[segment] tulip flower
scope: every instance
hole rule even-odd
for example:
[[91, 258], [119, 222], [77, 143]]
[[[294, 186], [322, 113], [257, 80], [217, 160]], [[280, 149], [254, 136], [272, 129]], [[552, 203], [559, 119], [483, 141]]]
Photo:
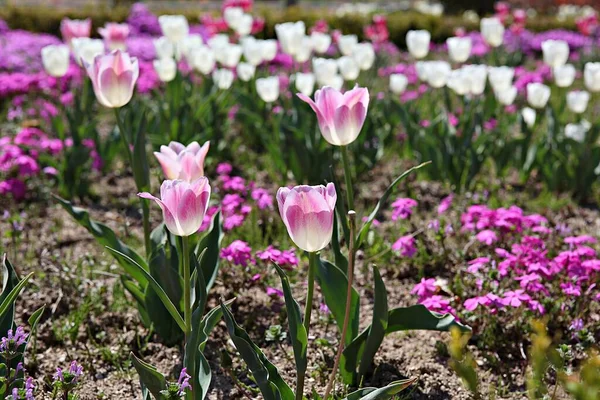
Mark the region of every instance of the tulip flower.
[[259, 96], [264, 102], [269, 103], [276, 101], [279, 96], [280, 88], [279, 79], [277, 76], [256, 79], [256, 89]]
[[234, 44], [228, 44], [215, 52], [215, 57], [218, 62], [224, 66], [228, 68], [232, 68], [236, 66], [239, 62], [241, 58], [242, 54], [242, 46]]
[[517, 88], [514, 86], [512, 86], [507, 89], [502, 89], [498, 91], [494, 90], [494, 92], [495, 96], [499, 103], [500, 103], [505, 106], [511, 105], [513, 104], [517, 94]]
[[48, 45], [41, 49], [42, 62], [45, 70], [50, 76], [57, 77], [62, 77], [67, 73], [70, 62], [69, 58], [70, 56], [70, 51], [68, 46], [64, 45]]
[[301, 72], [295, 74], [295, 86], [298, 91], [303, 94], [307, 96], [312, 95], [314, 89], [315, 81], [315, 75], [311, 73], [299, 73]]
[[408, 78], [403, 74], [391, 74], [390, 77], [390, 81], [389, 83], [390, 89], [393, 93], [398, 95], [403, 93], [405, 91], [408, 84]]
[[117, 50], [126, 50], [126, 45], [125, 41], [130, 33], [130, 29], [127, 23], [120, 24], [118, 23], [107, 23], [104, 28], [99, 28], [98, 31], [103, 38], [105, 40], [110, 51]]
[[497, 91], [505, 90], [511, 87], [514, 76], [514, 69], [510, 67], [504, 66], [499, 67], [492, 67], [488, 68], [488, 74], [490, 83], [493, 89]]
[[301, 64], [307, 62], [311, 58], [312, 52], [312, 42], [309, 36], [304, 36], [301, 41], [300, 46], [296, 52], [293, 57], [296, 62]]
[[75, 38], [90, 37], [91, 34], [92, 22], [90, 18], [83, 20], [72, 20], [64, 17], [60, 24], [60, 31], [64, 42], [70, 45], [71, 44], [71, 40]]
[[566, 64], [558, 66], [553, 68], [553, 74], [555, 82], [558, 87], [568, 87], [572, 85], [576, 76], [576, 71], [575, 67], [571, 64]]
[[278, 190], [277, 198], [280, 214], [291, 238], [298, 247], [309, 252], [316, 252], [322, 250], [330, 243], [333, 231], [333, 219], [335, 215], [335, 207], [337, 196], [334, 184], [330, 182], [326, 187], [321, 185], [317, 186], [297, 186], [291, 189], [283, 187]]
[[341, 54], [344, 56], [348, 56], [352, 55], [355, 47], [358, 43], [358, 37], [355, 35], [341, 35], [338, 39], [337, 44]]
[[239, 7], [227, 7], [223, 12], [223, 18], [225, 22], [229, 28], [235, 30], [238, 25], [244, 14], [244, 10]]
[[237, 75], [242, 81], [247, 82], [254, 77], [256, 67], [253, 65], [249, 63], [242, 62], [237, 65], [236, 69]]
[[263, 47], [262, 43], [253, 37], [250, 36], [245, 38], [241, 41], [243, 53], [244, 58], [247, 63], [253, 66], [257, 66], [263, 62], [263, 52], [262, 54]]
[[153, 43], [155, 50], [156, 58], [173, 58], [175, 55], [175, 50], [173, 44], [167, 37], [163, 36], [157, 39], [153, 39]]
[[600, 92], [600, 62], [587, 62], [584, 67], [584, 82], [587, 89], [592, 92]]
[[221, 48], [230, 44], [229, 37], [227, 34], [216, 34], [209, 39], [207, 43], [210, 48], [214, 50], [220, 49]]
[[232, 84], [234, 79], [234, 75], [232, 71], [227, 69], [218, 69], [213, 72], [212, 77], [215, 84], [218, 88], [222, 90], [226, 90], [230, 88]]
[[499, 19], [495, 17], [489, 18], [482, 18], [480, 23], [480, 27], [481, 33], [485, 41], [489, 46], [494, 47], [499, 47], [503, 43], [504, 37], [504, 33], [505, 29], [503, 24]]
[[466, 61], [469, 57], [471, 52], [472, 46], [472, 42], [471, 38], [467, 37], [451, 37], [446, 40], [449, 56], [452, 61], [458, 63], [462, 63]]
[[273, 39], [266, 39], [268, 40], [264, 40], [260, 41], [261, 47], [262, 58], [266, 61], [271, 61], [277, 56], [278, 46], [277, 40]]
[[349, 81], [353, 81], [357, 79], [360, 73], [360, 69], [352, 57], [347, 56], [343, 56], [338, 59], [338, 65], [340, 73], [344, 80]]
[[105, 49], [104, 42], [99, 39], [92, 39], [85, 37], [80, 38], [72, 38], [71, 44], [76, 62], [81, 66], [85, 66], [87, 64], [91, 64], [94, 60], [96, 56], [105, 54]]
[[536, 121], [536, 112], [533, 108], [526, 107], [522, 109], [521, 113], [523, 120], [527, 126], [527, 127], [532, 128], [534, 125]]
[[569, 47], [567, 42], [563, 40], [547, 40], [541, 43], [543, 53], [543, 57], [544, 61], [548, 66], [553, 67], [558, 67], [563, 65], [567, 62], [569, 55]]
[[412, 30], [407, 32], [406, 39], [406, 43], [409, 51], [412, 56], [417, 59], [421, 59], [427, 56], [429, 52], [429, 47], [431, 38], [431, 34], [426, 30]]
[[191, 52], [196, 48], [205, 46], [202, 37], [198, 34], [190, 34], [185, 37], [176, 44], [175, 49], [175, 55], [177, 60], [184, 58], [187, 60], [189, 60]]
[[210, 146], [208, 140], [202, 147], [195, 141], [186, 146], [178, 142], [173, 141], [167, 146], [162, 145], [159, 152], [153, 152], [160, 164], [166, 179], [171, 180], [182, 180], [188, 182], [193, 182], [204, 175], [204, 162]]
[[316, 114], [321, 133], [327, 142], [333, 145], [344, 146], [353, 142], [358, 136], [366, 118], [369, 102], [369, 96], [368, 89], [357, 87], [343, 94], [338, 90], [331, 87], [325, 87], [315, 92], [315, 101], [303, 94], [298, 94], [298, 97], [309, 104]]
[[156, 72], [159, 78], [163, 82], [168, 82], [172, 81], [175, 77], [177, 72], [177, 64], [175, 60], [171, 58], [160, 58], [153, 61], [153, 65]]
[[202, 224], [209, 202], [211, 190], [207, 177], [202, 177], [192, 182], [188, 182], [180, 180], [164, 180], [160, 189], [160, 199], [146, 192], [138, 193], [138, 196], [145, 199], [153, 200], [162, 208], [164, 222], [168, 230], [176, 236], [187, 237], [197, 232]]
[[187, 20], [185, 16], [181, 15], [163, 15], [158, 18], [162, 34], [166, 37], [174, 44], [179, 42], [186, 37], [189, 33], [189, 25]]
[[427, 82], [427, 77], [428, 67], [429, 61], [419, 61], [415, 63], [415, 67], [417, 74], [418, 79], [423, 82]]
[[449, 63], [445, 61], [431, 61], [425, 64], [426, 68], [426, 73], [427, 82], [431, 87], [436, 88], [440, 88], [445, 86], [450, 75], [451, 71], [451, 67]]
[[585, 91], [572, 91], [567, 94], [567, 105], [570, 110], [575, 113], [579, 114], [584, 113], [587, 107], [590, 97], [589, 92]]
[[236, 33], [239, 37], [243, 37], [249, 35], [252, 31], [253, 23], [254, 21], [252, 15], [248, 14], [244, 14], [239, 21], [237, 26], [234, 29]]
[[330, 46], [332, 41], [331, 36], [325, 33], [314, 31], [316, 32], [312, 32], [310, 37], [312, 42], [312, 46], [315, 52], [321, 54], [326, 53]]
[[588, 121], [584, 121], [580, 123], [570, 123], [565, 126], [565, 137], [569, 138], [577, 142], [582, 143], [585, 141], [586, 134], [591, 126]]
[[86, 70], [92, 82], [95, 94], [99, 102], [103, 105], [110, 108], [118, 108], [123, 106], [131, 100], [136, 82], [139, 76], [139, 67], [137, 58], [131, 57], [126, 53], [117, 50], [107, 55], [99, 55], [95, 57], [92, 64], [86, 64]]
[[364, 43], [360, 43], [355, 46], [352, 56], [355, 62], [361, 70], [368, 70], [374, 65], [376, 55], [372, 44], [366, 42]]
[[539, 83], [529, 83], [526, 88], [527, 92], [527, 100], [530, 105], [535, 108], [539, 109], [545, 107], [550, 97], [551, 91], [549, 87], [543, 84]]
[[337, 75], [338, 71], [338, 65], [337, 61], [333, 59], [317, 58], [313, 58], [312, 62], [316, 80], [319, 85], [325, 86], [327, 85], [332, 86], [331, 83]]
[[206, 46], [199, 46], [201, 47], [196, 47], [190, 50], [189, 55], [187, 60], [192, 68], [197, 71], [205, 75], [209, 74], [214, 70], [216, 62], [214, 53], [212, 49]]
[[302, 44], [302, 39], [304, 38], [306, 30], [304, 22], [300, 21], [296, 22], [288, 22], [275, 25], [275, 30], [283, 52], [292, 56], [296, 54]]

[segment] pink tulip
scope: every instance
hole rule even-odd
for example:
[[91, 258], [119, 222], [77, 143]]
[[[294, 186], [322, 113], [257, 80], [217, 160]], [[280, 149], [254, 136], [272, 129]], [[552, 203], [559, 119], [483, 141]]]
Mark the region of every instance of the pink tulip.
[[204, 162], [209, 149], [210, 144], [207, 140], [202, 147], [195, 141], [188, 145], [187, 147], [178, 142], [173, 141], [167, 146], [162, 145], [159, 152], [153, 152], [162, 167], [166, 179], [178, 179], [190, 182], [204, 176]]
[[327, 86], [315, 92], [315, 102], [307, 96], [299, 93], [298, 97], [309, 104], [316, 113], [320, 130], [324, 138], [331, 144], [341, 146], [347, 145], [351, 143], [357, 138], [364, 123], [366, 117], [369, 101], [369, 96], [368, 89], [357, 87], [343, 94], [339, 91], [331, 87]]
[[161, 207], [165, 224], [168, 230], [173, 234], [179, 236], [189, 236], [198, 231], [202, 223], [208, 207], [211, 190], [207, 177], [202, 177], [190, 183], [179, 180], [167, 180], [163, 181], [160, 191], [160, 199], [153, 196], [149, 193], [138, 193], [138, 196], [147, 199], [153, 200]]
[[291, 189], [284, 187], [280, 188], [277, 193], [277, 198], [280, 214], [291, 238], [298, 247], [309, 252], [316, 252], [326, 247], [331, 240], [333, 229], [333, 221], [337, 196], [334, 184], [330, 182], [326, 187], [321, 185], [317, 186], [309, 186], [305, 185], [297, 186]]
[[103, 37], [106, 42], [109, 49], [112, 50], [125, 50], [126, 48], [125, 40], [126, 40], [129, 34], [130, 30], [129, 26], [125, 23], [121, 24], [117, 23], [107, 23], [104, 27], [98, 29], [99, 34]]
[[61, 22], [60, 27], [60, 31], [64, 42], [69, 44], [73, 38], [90, 37], [91, 33], [92, 24], [91, 19], [79, 20], [72, 20], [65, 17]]
[[130, 57], [128, 53], [118, 50], [106, 55], [97, 55], [94, 59], [93, 63], [85, 65], [88, 74], [92, 82], [94, 91], [99, 102], [103, 105], [110, 108], [116, 108], [121, 107], [128, 103], [132, 97], [135, 84], [139, 76], [139, 67], [137, 58]]

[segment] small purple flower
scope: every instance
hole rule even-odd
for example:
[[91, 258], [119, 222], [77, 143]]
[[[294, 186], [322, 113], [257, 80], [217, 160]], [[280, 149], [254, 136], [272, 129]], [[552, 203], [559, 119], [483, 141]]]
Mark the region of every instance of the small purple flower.
[[429, 297], [437, 292], [436, 280], [433, 278], [421, 278], [420, 283], [416, 284], [411, 291], [411, 294], [417, 294], [421, 300], [422, 299]]
[[234, 240], [230, 245], [222, 249], [221, 250], [221, 257], [234, 264], [239, 266], [246, 267], [252, 258], [252, 250], [248, 243], [240, 240]]
[[185, 392], [185, 390], [191, 390], [192, 388], [191, 384], [189, 383], [189, 379], [192, 377], [188, 374], [187, 373], [187, 369], [183, 368], [181, 371], [178, 381], [177, 386], [178, 384], [178, 395], [182, 396]]
[[233, 167], [228, 163], [221, 163], [217, 165], [216, 171], [218, 175], [223, 176], [227, 176], [232, 173]]
[[399, 198], [391, 204], [393, 209], [392, 220], [395, 221], [399, 219], [405, 219], [409, 218], [412, 214], [413, 208], [417, 206], [418, 203], [413, 199], [409, 198]]
[[498, 240], [497, 233], [491, 230], [483, 230], [476, 235], [476, 238], [478, 241], [487, 245], [491, 245]]
[[577, 332], [581, 331], [584, 327], [584, 323], [582, 319], [580, 318], [573, 320], [569, 327], [570, 330]]
[[439, 205], [438, 206], [437, 211], [439, 215], [444, 214], [452, 205], [453, 200], [454, 196], [452, 193], [441, 200]]
[[272, 287], [267, 287], [266, 292], [268, 296], [275, 296], [282, 297], [284, 296], [283, 291], [280, 290]]
[[24, 345], [27, 341], [28, 334], [26, 334], [22, 326], [18, 326], [13, 334], [13, 330], [9, 329], [7, 336], [0, 339], [0, 351], [5, 352], [15, 352], [20, 346]]
[[392, 245], [392, 250], [400, 252], [401, 257], [406, 257], [411, 258], [416, 254], [417, 250], [414, 237], [411, 235], [406, 235], [401, 237]]

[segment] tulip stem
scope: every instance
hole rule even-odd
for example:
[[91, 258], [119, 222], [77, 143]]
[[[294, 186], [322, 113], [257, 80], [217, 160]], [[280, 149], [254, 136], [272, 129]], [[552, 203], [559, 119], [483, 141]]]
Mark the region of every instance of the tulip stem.
[[[184, 351], [195, 351], [192, 349], [187, 348], [188, 339], [192, 330], [192, 325], [191, 320], [192, 316], [191, 303], [191, 284], [190, 261], [189, 240], [188, 236], [182, 236], [182, 255], [184, 286], [184, 320], [185, 324], [184, 341]], [[194, 398], [193, 393], [196, 385], [192, 385], [190, 396], [190, 398]]]
[[342, 161], [343, 163], [345, 179], [347, 197], [348, 205], [348, 210], [354, 210], [354, 197], [352, 183], [352, 176], [349, 161], [347, 146], [341, 146]]
[[[317, 266], [318, 258], [319, 257], [317, 252], [309, 252], [308, 284], [307, 295], [305, 307], [303, 324], [306, 332], [307, 338], [308, 339], [310, 324], [314, 293], [314, 286], [315, 274]], [[302, 400], [303, 396], [305, 380], [305, 375], [306, 371], [299, 371], [297, 375], [296, 390], [296, 400]]]
[[352, 288], [354, 277], [354, 269], [355, 255], [354, 251], [355, 239], [356, 213], [351, 209], [348, 214], [350, 232], [348, 267], [348, 276], [345, 313], [340, 339], [337, 352], [334, 363], [324, 395], [323, 400], [327, 400], [332, 390], [334, 384], [342, 353], [344, 349], [346, 341], [346, 335], [350, 317], [352, 298]]

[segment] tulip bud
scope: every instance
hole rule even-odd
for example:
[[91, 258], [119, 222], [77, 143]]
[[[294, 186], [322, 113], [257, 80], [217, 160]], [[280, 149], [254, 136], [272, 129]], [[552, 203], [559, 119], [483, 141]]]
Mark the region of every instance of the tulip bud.
[[190, 50], [189, 55], [188, 61], [193, 69], [205, 75], [209, 74], [213, 71], [216, 62], [213, 50], [206, 46], [200, 46], [194, 48]]
[[309, 60], [311, 56], [312, 52], [312, 42], [310, 37], [306, 36], [302, 38], [301, 44], [297, 51], [294, 55], [294, 60], [299, 63], [303, 63]]
[[359, 76], [360, 70], [354, 59], [348, 56], [343, 56], [338, 59], [338, 65], [340, 73], [344, 79], [344, 80], [348, 81], [352, 81], [356, 80]]
[[328, 51], [332, 41], [331, 36], [325, 33], [318, 32], [314, 31], [316, 32], [312, 32], [310, 37], [312, 42], [312, 46], [316, 53], [322, 54]]
[[234, 68], [239, 62], [241, 58], [242, 52], [242, 47], [239, 45], [233, 44], [229, 44], [215, 51], [215, 57], [219, 63], [228, 68]]
[[212, 76], [216, 86], [222, 90], [226, 90], [230, 88], [232, 84], [234, 79], [234, 75], [232, 71], [227, 69], [218, 69], [213, 72]]
[[569, 47], [567, 42], [563, 40], [545, 40], [541, 45], [543, 53], [544, 62], [551, 67], [558, 67], [563, 65], [567, 62], [569, 55]]
[[126, 50], [126, 44], [125, 42], [129, 34], [130, 30], [129, 26], [125, 23], [121, 24], [117, 23], [108, 23], [102, 28], [98, 29], [99, 34], [101, 35], [106, 42], [109, 51], [118, 50]]
[[555, 82], [558, 87], [568, 87], [572, 85], [576, 76], [576, 71], [575, 67], [571, 64], [564, 64], [566, 65], [557, 66], [553, 68], [553, 73]]
[[238, 36], [243, 37], [248, 35], [251, 33], [253, 25], [253, 19], [252, 15], [248, 14], [244, 14], [241, 18], [236, 28], [234, 29]]
[[279, 79], [276, 75], [271, 77], [256, 79], [256, 89], [259, 96], [264, 102], [269, 103], [276, 101], [279, 96], [280, 87], [279, 86]]
[[342, 55], [345, 56], [350, 56], [353, 52], [355, 47], [358, 43], [358, 37], [355, 35], [341, 35], [338, 39], [337, 44]]
[[63, 77], [67, 72], [69, 67], [70, 61], [69, 59], [70, 55], [69, 47], [65, 45], [48, 45], [41, 49], [42, 62], [45, 70], [50, 76], [57, 77]]
[[488, 70], [489, 80], [492, 87], [495, 91], [500, 91], [505, 90], [511, 87], [514, 75], [514, 69], [510, 67], [504, 66], [499, 67], [489, 67]]
[[481, 33], [485, 41], [489, 46], [494, 47], [499, 47], [503, 43], [504, 37], [504, 33], [505, 29], [503, 24], [499, 19], [495, 17], [489, 18], [482, 18], [480, 23], [480, 27]]
[[209, 150], [210, 144], [207, 140], [202, 147], [195, 141], [186, 146], [178, 142], [173, 141], [167, 146], [162, 145], [159, 152], [154, 153], [162, 168], [165, 178], [169, 180], [182, 180], [188, 182], [192, 182], [204, 176], [204, 164], [206, 156]]
[[412, 30], [407, 32], [406, 39], [406, 43], [409, 51], [412, 56], [417, 59], [421, 59], [427, 56], [429, 52], [430, 41], [431, 39], [431, 34], [426, 30]]
[[315, 75], [317, 83], [322, 86], [326, 85], [330, 85], [337, 75], [338, 71], [338, 64], [336, 60], [332, 59], [317, 58], [313, 58], [312, 62]]
[[498, 102], [505, 106], [512, 105], [516, 97], [517, 93], [517, 88], [514, 86], [512, 86], [507, 89], [502, 89], [498, 91], [494, 91], [496, 98]]
[[469, 57], [471, 52], [472, 46], [472, 42], [471, 38], [467, 37], [451, 37], [446, 40], [449, 56], [452, 61], [458, 63], [462, 63], [466, 61]]
[[162, 209], [164, 222], [168, 230], [173, 234], [177, 236], [189, 236], [197, 232], [201, 226], [208, 207], [211, 190], [207, 177], [201, 177], [193, 182], [187, 182], [179, 180], [167, 180], [163, 181], [160, 191], [160, 199], [151, 195], [150, 193], [138, 193], [139, 197], [155, 201]]
[[393, 93], [398, 95], [403, 93], [405, 91], [408, 84], [408, 78], [403, 74], [391, 74], [390, 77], [390, 89]]
[[338, 90], [331, 87], [325, 87], [315, 92], [315, 101], [303, 94], [298, 94], [298, 97], [309, 104], [316, 113], [320, 130], [326, 141], [333, 145], [342, 146], [352, 143], [358, 136], [366, 118], [369, 102], [369, 94], [366, 88], [357, 87], [343, 94]]
[[244, 10], [240, 7], [227, 7], [223, 12], [223, 18], [225, 22], [229, 28], [235, 30], [244, 14]]
[[83, 66], [87, 64], [91, 64], [94, 60], [96, 56], [105, 54], [105, 49], [103, 41], [99, 39], [92, 39], [85, 37], [79, 38], [72, 38], [71, 44], [73, 49], [74, 57], [80, 66]]
[[139, 67], [137, 58], [131, 57], [127, 53], [117, 50], [109, 54], [96, 56], [91, 64], [86, 64], [86, 70], [92, 82], [95, 94], [99, 102], [103, 105], [110, 108], [116, 108], [121, 107], [128, 103], [132, 97], [135, 84], [139, 76]]
[[156, 58], [173, 58], [175, 55], [175, 50], [173, 44], [167, 37], [163, 36], [157, 39], [153, 39], [153, 43], [155, 50]]
[[237, 74], [241, 81], [247, 82], [253, 78], [255, 73], [255, 66], [251, 64], [243, 62], [242, 62], [237, 65], [236, 70]]
[[260, 41], [262, 50], [261, 51], [263, 60], [267, 61], [271, 61], [276, 57], [278, 48], [277, 45], [277, 40], [273, 39], [266, 39], [268, 40], [264, 40]]
[[449, 63], [444, 61], [431, 61], [426, 64], [426, 72], [427, 82], [431, 87], [436, 88], [440, 88], [445, 86], [450, 75], [451, 71], [451, 67]]
[[64, 17], [60, 24], [60, 31], [64, 42], [70, 45], [73, 38], [90, 37], [91, 33], [92, 24], [91, 19], [88, 18], [84, 20], [72, 20]]
[[584, 71], [584, 82], [587, 89], [592, 92], [600, 92], [600, 62], [589, 62], [585, 64]]
[[352, 56], [355, 62], [361, 70], [368, 70], [374, 65], [376, 55], [372, 44], [367, 42], [363, 43], [360, 43], [355, 46]]
[[526, 88], [527, 92], [527, 100], [530, 105], [535, 108], [540, 109], [545, 107], [550, 97], [551, 92], [549, 87], [543, 84], [539, 83], [529, 83]]
[[522, 109], [521, 113], [523, 120], [527, 126], [527, 127], [531, 128], [534, 126], [536, 119], [536, 112], [533, 108], [526, 107]]
[[296, 22], [288, 22], [275, 25], [275, 30], [283, 52], [292, 56], [296, 54], [302, 44], [302, 39], [304, 38], [306, 29], [304, 22], [300, 21]]
[[278, 190], [277, 197], [280, 215], [291, 238], [297, 246], [303, 250], [310, 252], [320, 251], [330, 243], [333, 231], [333, 219], [335, 215], [335, 205], [337, 198], [335, 187], [333, 183], [329, 183], [326, 187], [321, 185], [317, 186], [297, 186], [291, 189], [283, 187]]
[[263, 60], [263, 55], [262, 51], [263, 47], [262, 43], [253, 37], [250, 36], [245, 38], [241, 41], [244, 59], [246, 60], [246, 62], [254, 66], [258, 66]]
[[179, 42], [186, 37], [189, 33], [189, 27], [188, 22], [185, 16], [181, 15], [163, 15], [158, 18], [162, 33], [166, 37], [174, 44]]
[[298, 91], [306, 96], [312, 95], [314, 89], [315, 81], [315, 75], [311, 73], [299, 73], [301, 72], [295, 74], [295, 86]]
[[160, 58], [153, 61], [153, 65], [156, 72], [159, 78], [163, 82], [168, 82], [172, 81], [175, 77], [177, 72], [177, 64], [174, 59], [170, 58]]
[[572, 91], [567, 94], [567, 105], [570, 110], [575, 113], [579, 114], [584, 113], [587, 107], [590, 97], [589, 92], [585, 91]]

